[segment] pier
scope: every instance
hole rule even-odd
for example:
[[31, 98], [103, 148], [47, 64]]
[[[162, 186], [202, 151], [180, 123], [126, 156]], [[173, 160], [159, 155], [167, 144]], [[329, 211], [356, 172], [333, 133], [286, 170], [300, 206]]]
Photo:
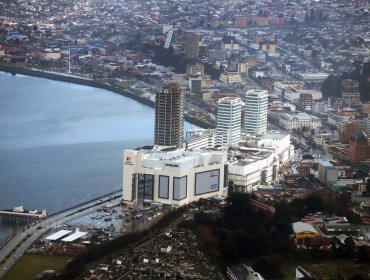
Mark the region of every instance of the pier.
[[0, 256], [0, 280], [17, 260], [22, 256], [29, 246], [43, 235], [50, 229], [55, 227], [59, 227], [68, 221], [76, 219], [87, 214], [95, 211], [107, 203], [114, 204], [119, 204], [122, 200], [122, 189], [118, 190], [65, 209], [59, 212], [47, 216], [43, 216], [43, 212], [29, 211], [18, 212], [22, 208], [15, 207], [18, 209], [0, 211], [0, 215], [1, 219], [14, 219], [15, 223], [17, 219], [34, 219], [34, 223], [22, 229], [17, 230], [6, 242], [1, 245]]
[[0, 222], [7, 222], [24, 223], [28, 223], [48, 217], [47, 216], [47, 214], [45, 210], [41, 211], [42, 212], [35, 210], [30, 210], [30, 211], [23, 208], [23, 206], [18, 206], [20, 207], [14, 207], [13, 210], [0, 210]]

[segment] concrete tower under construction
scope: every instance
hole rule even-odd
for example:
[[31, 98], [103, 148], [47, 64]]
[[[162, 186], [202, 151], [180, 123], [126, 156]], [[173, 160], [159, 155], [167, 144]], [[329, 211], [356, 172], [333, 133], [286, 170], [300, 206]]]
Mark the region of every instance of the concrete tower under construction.
[[156, 94], [155, 117], [155, 145], [167, 146], [171, 146], [182, 147], [183, 135], [184, 118], [183, 109], [183, 93], [180, 87], [174, 83], [163, 85], [160, 91]]

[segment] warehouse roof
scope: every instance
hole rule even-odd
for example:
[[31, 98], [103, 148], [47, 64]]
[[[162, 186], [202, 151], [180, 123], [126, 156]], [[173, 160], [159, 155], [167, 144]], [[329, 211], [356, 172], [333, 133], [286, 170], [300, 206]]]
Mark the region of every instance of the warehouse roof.
[[317, 233], [319, 232], [310, 224], [302, 222], [296, 222], [292, 224], [293, 228], [293, 231], [296, 233], [304, 232], [307, 231]]

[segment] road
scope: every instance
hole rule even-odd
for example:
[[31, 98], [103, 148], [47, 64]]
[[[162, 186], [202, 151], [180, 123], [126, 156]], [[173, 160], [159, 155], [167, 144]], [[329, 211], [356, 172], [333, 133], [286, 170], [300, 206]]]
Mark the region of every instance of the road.
[[[0, 280], [12, 266], [23, 254], [32, 243], [38, 239], [50, 229], [53, 228], [59, 227], [68, 222], [95, 211], [107, 202], [119, 204], [122, 199], [121, 195], [122, 191], [120, 190], [96, 199], [65, 210], [52, 215], [45, 219], [23, 230], [18, 231], [7, 243], [2, 249], [0, 253], [0, 261], [2, 264], [0, 266]], [[1, 262], [9, 255], [4, 264]]]

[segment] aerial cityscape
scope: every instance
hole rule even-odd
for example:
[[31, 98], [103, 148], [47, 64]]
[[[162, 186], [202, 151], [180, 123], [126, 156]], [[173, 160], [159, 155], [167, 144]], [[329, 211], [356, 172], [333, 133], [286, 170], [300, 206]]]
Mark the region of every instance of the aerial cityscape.
[[353, 280], [370, 279], [370, 2], [366, 0], [255, 0], [201, 1], [183, 0], [151, 1], [129, 0], [0, 0], [0, 280], [41, 279], [238, 279], [248, 280], [279, 279], [346, 279]]

